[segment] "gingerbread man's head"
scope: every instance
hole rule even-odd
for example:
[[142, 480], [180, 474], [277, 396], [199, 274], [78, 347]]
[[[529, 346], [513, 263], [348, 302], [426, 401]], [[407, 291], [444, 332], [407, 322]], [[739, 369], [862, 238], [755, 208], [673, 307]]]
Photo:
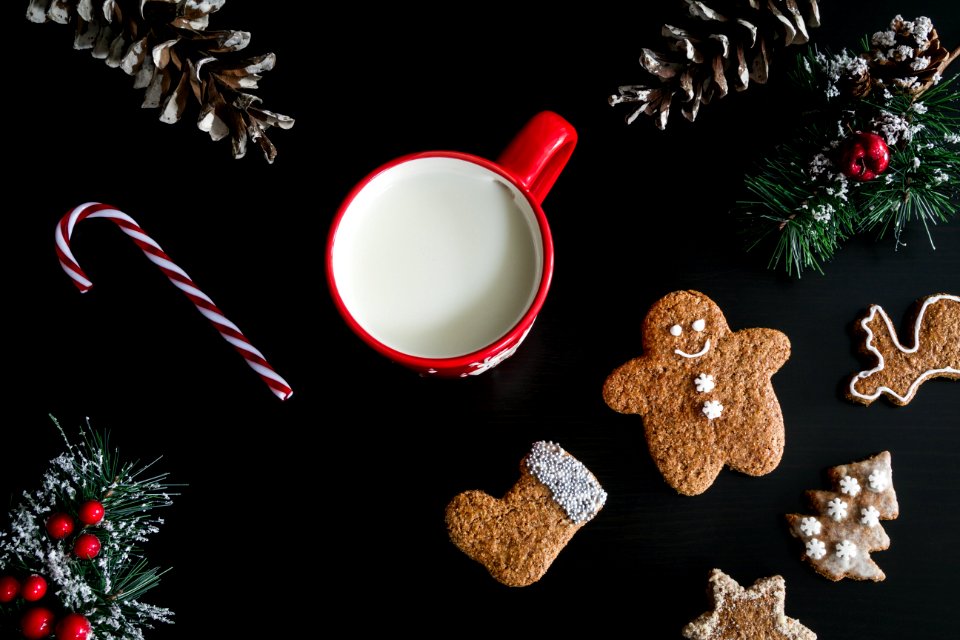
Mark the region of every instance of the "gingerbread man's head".
[[720, 308], [708, 297], [696, 291], [675, 291], [663, 297], [652, 306], [643, 322], [643, 348], [645, 353], [669, 360], [693, 360], [709, 356], [718, 341], [732, 333]]

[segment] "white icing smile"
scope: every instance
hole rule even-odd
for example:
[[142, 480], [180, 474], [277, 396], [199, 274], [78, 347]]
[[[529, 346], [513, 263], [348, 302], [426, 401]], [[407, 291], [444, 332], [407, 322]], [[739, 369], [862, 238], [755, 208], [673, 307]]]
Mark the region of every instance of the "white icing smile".
[[698, 352], [691, 354], [689, 354], [679, 349], [675, 349], [674, 352], [676, 354], [686, 358], [696, 358], [705, 355], [708, 351], [710, 347], [710, 341], [711, 340], [707, 339], [705, 344], [702, 349]]

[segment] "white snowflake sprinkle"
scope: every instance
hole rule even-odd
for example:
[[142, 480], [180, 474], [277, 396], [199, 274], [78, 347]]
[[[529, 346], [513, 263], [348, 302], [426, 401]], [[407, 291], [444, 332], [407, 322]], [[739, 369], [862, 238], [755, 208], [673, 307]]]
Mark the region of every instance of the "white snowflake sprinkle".
[[871, 505], [871, 506], [861, 509], [861, 516], [860, 523], [870, 527], [878, 526], [880, 513], [876, 508]]
[[882, 470], [878, 469], [870, 473], [868, 479], [869, 488], [874, 491], [879, 492], [883, 491], [887, 488], [888, 482], [887, 474]]
[[710, 400], [705, 402], [702, 408], [703, 414], [710, 420], [712, 420], [720, 417], [723, 411], [724, 407], [719, 401], [714, 400]]
[[694, 380], [697, 392], [703, 393], [713, 391], [715, 387], [714, 377], [713, 375], [701, 373]]
[[822, 529], [822, 524], [816, 518], [810, 517], [803, 517], [800, 523], [800, 531], [807, 536], [819, 535]]
[[861, 490], [859, 483], [856, 478], [854, 478], [846, 474], [840, 481], [841, 493], [855, 497]]
[[836, 545], [836, 556], [842, 560], [850, 560], [856, 557], [857, 553], [857, 548], [855, 544], [848, 540], [844, 540]]
[[954, 133], [946, 133], [944, 137], [945, 142], [949, 144], [956, 144], [960, 143], [960, 134]]
[[813, 538], [806, 542], [806, 553], [812, 560], [821, 560], [826, 554], [826, 547], [823, 542], [816, 538]]
[[843, 520], [847, 515], [848, 506], [847, 503], [838, 498], [834, 498], [827, 503], [827, 513], [836, 521]]

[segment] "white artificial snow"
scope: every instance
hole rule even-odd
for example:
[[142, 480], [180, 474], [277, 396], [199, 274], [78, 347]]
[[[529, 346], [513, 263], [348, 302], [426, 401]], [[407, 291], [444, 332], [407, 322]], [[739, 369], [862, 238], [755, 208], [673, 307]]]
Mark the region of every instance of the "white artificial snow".
[[871, 43], [874, 47], [881, 48], [888, 48], [893, 46], [895, 42], [896, 33], [891, 30], [874, 33], [871, 39]]

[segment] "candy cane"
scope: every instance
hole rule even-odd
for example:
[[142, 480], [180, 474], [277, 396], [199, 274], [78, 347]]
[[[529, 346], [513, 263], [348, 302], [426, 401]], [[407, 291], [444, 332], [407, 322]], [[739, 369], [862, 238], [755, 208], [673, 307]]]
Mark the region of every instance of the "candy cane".
[[253, 347], [237, 326], [226, 318], [209, 297], [197, 288], [191, 278], [178, 266], [169, 257], [151, 237], [128, 215], [110, 206], [99, 203], [87, 203], [77, 207], [65, 215], [57, 226], [55, 236], [57, 254], [62, 268], [82, 293], [88, 291], [93, 285], [78, 264], [71, 251], [69, 244], [75, 225], [80, 221], [90, 218], [105, 218], [117, 224], [125, 234], [131, 237], [151, 262], [157, 265], [173, 284], [185, 294], [196, 307], [213, 325], [224, 339], [234, 347], [252, 369], [257, 372], [275, 395], [284, 401], [292, 396], [293, 391], [284, 379], [277, 374], [260, 351]]

